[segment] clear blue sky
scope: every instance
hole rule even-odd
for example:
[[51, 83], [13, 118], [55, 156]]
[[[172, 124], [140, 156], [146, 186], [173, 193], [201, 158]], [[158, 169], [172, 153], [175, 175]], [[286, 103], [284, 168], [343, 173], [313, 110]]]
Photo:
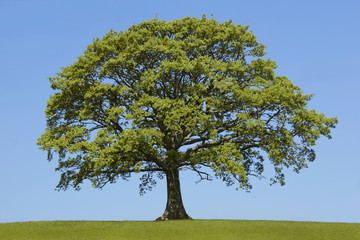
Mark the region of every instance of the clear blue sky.
[[310, 107], [331, 117], [338, 116], [339, 123], [333, 134], [333, 140], [320, 139], [317, 146], [317, 159], [299, 174], [288, 170], [286, 186], [268, 186], [272, 171], [265, 171], [266, 180], [253, 180], [254, 188], [251, 193], [236, 190], [219, 181], [195, 183], [197, 177], [191, 173], [182, 172], [181, 179], [184, 204], [189, 215], [197, 219], [251, 219], [346, 222], [360, 222], [360, 159], [359, 155], [360, 81], [358, 72], [360, 68], [360, 2], [345, 0], [340, 1], [318, 0], [293, 1], [283, 0], [251, 0], [215, 1], [210, 0], [154, 1], [76, 0], [47, 1], [43, 0], [0, 0], [0, 222], [52, 220], [153, 220], [162, 214], [166, 203], [166, 180], [159, 181], [156, 188], [142, 197], [138, 194], [139, 177], [133, 177], [129, 182], [120, 181], [100, 191], [85, 183], [79, 192], [72, 190], [59, 192], [53, 191], [59, 179], [59, 173], [54, 171], [57, 162], [47, 162], [46, 153], [39, 150], [36, 144], [37, 139], [44, 131], [46, 102], [52, 93], [48, 79], [63, 67], [72, 64], [92, 41], [94, 37], [101, 37], [111, 29], [125, 31], [129, 26], [156, 16], [160, 19], [171, 20], [188, 16], [200, 17], [204, 14], [212, 15], [220, 22], [232, 19], [234, 23], [248, 25], [262, 43], [267, 45], [268, 58], [275, 60], [279, 67], [276, 73], [286, 76], [302, 88], [305, 93], [316, 93]]

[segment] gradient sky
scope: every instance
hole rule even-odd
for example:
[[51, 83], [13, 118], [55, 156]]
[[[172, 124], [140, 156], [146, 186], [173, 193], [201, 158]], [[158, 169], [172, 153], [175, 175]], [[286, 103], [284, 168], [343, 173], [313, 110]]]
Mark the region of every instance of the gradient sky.
[[244, 219], [347, 222], [360, 222], [360, 159], [359, 154], [360, 84], [358, 72], [360, 68], [360, 1], [301, 0], [297, 1], [279, 0], [243, 0], [223, 1], [199, 0], [165, 1], [65, 0], [52, 1], [38, 0], [0, 0], [0, 222], [55, 220], [154, 220], [164, 212], [166, 201], [166, 180], [159, 180], [156, 188], [142, 197], [138, 194], [139, 176], [135, 176], [129, 181], [122, 181], [105, 187], [102, 191], [91, 188], [90, 183], [85, 183], [81, 191], [53, 191], [61, 175], [54, 171], [57, 162], [46, 162], [46, 152], [39, 151], [36, 141], [45, 129], [45, 110], [47, 101], [52, 93], [48, 78], [74, 62], [95, 37], [102, 37], [111, 29], [124, 31], [130, 26], [158, 16], [159, 20], [172, 20], [188, 16], [200, 18], [204, 14], [221, 22], [231, 19], [237, 24], [248, 25], [260, 41], [267, 46], [268, 57], [278, 63], [277, 74], [286, 76], [303, 89], [304, 93], [316, 93], [309, 106], [331, 117], [338, 116], [339, 123], [333, 134], [332, 141], [321, 137], [316, 147], [317, 159], [299, 174], [287, 170], [286, 186], [268, 186], [272, 171], [269, 167], [265, 172], [266, 180], [253, 179], [254, 189], [249, 193], [238, 191], [220, 181], [195, 183], [197, 176], [193, 173], [181, 172], [181, 183], [184, 204], [189, 215], [196, 219]]

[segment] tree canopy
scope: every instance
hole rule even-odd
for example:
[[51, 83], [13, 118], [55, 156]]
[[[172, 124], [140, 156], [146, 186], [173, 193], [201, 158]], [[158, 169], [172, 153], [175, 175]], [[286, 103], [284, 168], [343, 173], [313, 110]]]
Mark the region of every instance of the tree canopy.
[[198, 174], [200, 180], [210, 180], [213, 176], [222, 180], [229, 186], [234, 184], [239, 189], [251, 190], [251, 176], [261, 178], [264, 170], [264, 162], [269, 161], [274, 167], [274, 175], [271, 179], [272, 183], [285, 184], [283, 169], [292, 167], [297, 173], [315, 158], [314, 146], [321, 135], [331, 138], [330, 131], [337, 123], [337, 118], [330, 118], [307, 107], [312, 95], [305, 94], [286, 77], [275, 75], [276, 62], [264, 58], [266, 46], [258, 42], [248, 26], [237, 25], [229, 21], [221, 23], [204, 16], [200, 19], [188, 17], [172, 21], [161, 21], [153, 19], [132, 26], [125, 32], [112, 30], [101, 39], [95, 39], [77, 61], [50, 78], [52, 89], [56, 91], [50, 98], [46, 109], [47, 129], [37, 142], [40, 148], [48, 151], [48, 160], [58, 159], [59, 163], [56, 170], [61, 172], [61, 178], [57, 188], [66, 190], [69, 186], [79, 190], [83, 180], [90, 180], [95, 188], [102, 188], [105, 184], [116, 182], [119, 178], [126, 179], [133, 173], [141, 173], [140, 193], [150, 189], [156, 184], [155, 176], [162, 178], [166, 175], [168, 190], [168, 203], [162, 219], [172, 219], [189, 218], [182, 206], [179, 178], [179, 170], [190, 170]]

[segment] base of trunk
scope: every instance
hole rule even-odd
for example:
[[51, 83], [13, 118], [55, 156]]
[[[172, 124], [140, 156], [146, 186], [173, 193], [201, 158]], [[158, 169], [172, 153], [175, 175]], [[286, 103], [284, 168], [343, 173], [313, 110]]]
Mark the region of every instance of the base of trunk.
[[163, 215], [157, 218], [155, 221], [160, 221], [177, 220], [192, 220], [192, 219], [188, 214], [187, 216], [186, 212], [181, 214], [169, 214], [168, 210], [167, 212], [166, 210]]

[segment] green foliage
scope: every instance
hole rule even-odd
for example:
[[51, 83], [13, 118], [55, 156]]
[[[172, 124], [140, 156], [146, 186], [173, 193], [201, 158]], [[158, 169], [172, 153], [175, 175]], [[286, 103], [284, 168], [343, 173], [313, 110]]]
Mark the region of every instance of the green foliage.
[[287, 240], [291, 239], [298, 240], [354, 240], [360, 238], [360, 224], [340, 223], [302, 222], [268, 221], [249, 221], [227, 220], [202, 220], [155, 222], [109, 222], [83, 221], [79, 222], [71, 221], [41, 222], [13, 223], [0, 223], [0, 239], [5, 240], [66, 240], [70, 239], [105, 240], [119, 240], [123, 239], [130, 240], [140, 239], [159, 240], [164, 239], [213, 240], [211, 239], [220, 240], [224, 239], [231, 240]]
[[125, 32], [111, 31], [101, 39], [96, 38], [75, 63], [50, 78], [51, 86], [55, 91], [48, 102], [46, 111], [47, 123], [46, 131], [37, 142], [40, 148], [49, 152], [48, 159], [52, 160], [55, 153], [59, 162], [58, 171], [63, 172], [57, 188], [65, 189], [71, 186], [77, 189], [85, 179], [92, 181], [94, 187], [102, 188], [108, 182], [113, 183], [120, 177], [126, 180], [133, 173], [144, 173], [139, 191], [150, 189], [155, 183], [152, 174], [157, 172], [159, 177], [169, 169], [189, 169], [199, 174], [200, 179], [212, 179], [208, 170], [214, 170], [214, 175], [230, 185], [237, 183], [239, 188], [251, 189], [250, 176], [261, 178], [264, 168], [263, 164], [267, 159], [273, 164], [275, 174], [271, 182], [285, 184], [283, 169], [292, 167], [297, 173], [316, 157], [313, 147], [321, 135], [331, 138], [330, 131], [337, 124], [337, 119], [327, 117], [306, 107], [312, 96], [303, 94], [301, 89], [284, 76], [276, 76], [276, 62], [263, 58], [265, 46], [258, 42], [247, 26], [235, 25], [230, 21], [222, 23], [205, 17], [198, 19], [189, 17], [169, 22], [154, 19], [132, 26]]

